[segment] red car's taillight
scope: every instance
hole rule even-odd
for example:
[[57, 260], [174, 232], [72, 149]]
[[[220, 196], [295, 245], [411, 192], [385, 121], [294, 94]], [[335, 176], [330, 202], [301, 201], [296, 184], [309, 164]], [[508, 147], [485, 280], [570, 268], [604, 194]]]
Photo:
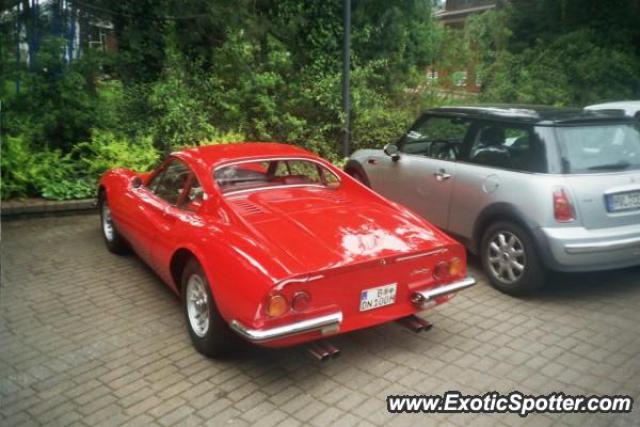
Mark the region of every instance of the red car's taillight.
[[434, 279], [439, 280], [450, 278], [456, 278], [462, 275], [464, 271], [464, 263], [459, 257], [455, 257], [448, 261], [441, 261], [434, 267], [433, 274]]
[[289, 300], [286, 296], [280, 293], [273, 293], [267, 296], [264, 307], [265, 313], [270, 317], [279, 317], [287, 313], [291, 310], [299, 312], [307, 310], [310, 304], [311, 298], [310, 294], [305, 291], [299, 291], [294, 293], [293, 297]]
[[556, 189], [553, 194], [554, 219], [558, 222], [570, 222], [575, 220], [575, 211], [573, 206], [567, 194], [564, 189]]
[[460, 258], [456, 257], [455, 257], [450, 261], [449, 266], [449, 275], [453, 277], [458, 277], [462, 275], [464, 271], [464, 263]]
[[283, 295], [279, 294], [273, 294], [268, 296], [266, 302], [265, 306], [265, 310], [266, 314], [270, 317], [278, 317], [286, 313], [289, 309], [289, 304], [287, 300]]
[[300, 312], [306, 310], [309, 306], [311, 298], [307, 292], [303, 291], [300, 291], [295, 293], [292, 299], [292, 303], [291, 305], [293, 310]]

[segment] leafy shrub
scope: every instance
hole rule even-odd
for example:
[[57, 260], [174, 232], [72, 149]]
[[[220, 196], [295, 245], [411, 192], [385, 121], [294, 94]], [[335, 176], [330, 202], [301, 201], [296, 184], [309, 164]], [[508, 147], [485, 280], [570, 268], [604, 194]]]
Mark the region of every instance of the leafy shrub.
[[19, 116], [8, 120], [8, 125], [14, 124], [20, 127], [9, 129], [14, 135], [26, 132], [33, 143], [47, 148], [69, 150], [76, 141], [88, 138], [90, 128], [98, 124], [101, 116], [96, 114], [97, 99], [93, 92], [92, 83], [84, 77], [85, 68], [81, 62], [66, 65], [64, 58], [66, 43], [63, 38], [47, 36], [42, 39], [41, 44], [33, 61], [33, 70], [22, 77], [22, 90], [20, 95], [7, 99], [5, 112], [10, 116]]
[[0, 160], [1, 175], [0, 186], [0, 194], [2, 199], [16, 196], [18, 197], [27, 195], [31, 184], [31, 174], [27, 165], [31, 162], [32, 154], [25, 140], [24, 136], [14, 137], [8, 136], [3, 139], [1, 147]]
[[107, 170], [118, 167], [126, 167], [133, 170], [146, 171], [156, 165], [160, 157], [159, 151], [153, 145], [152, 140], [149, 136], [134, 138], [133, 140], [118, 136], [109, 131], [94, 129], [90, 141], [77, 144], [72, 153], [77, 160], [81, 173], [96, 182], [98, 177]]
[[153, 85], [149, 101], [155, 117], [151, 130], [153, 138], [164, 151], [168, 152], [178, 147], [197, 145], [198, 141], [205, 139], [216, 131], [209, 121], [205, 108], [198, 98], [193, 95], [193, 89], [188, 86], [180, 72], [173, 70], [164, 75], [162, 79]]
[[119, 137], [110, 132], [94, 130], [89, 141], [78, 144], [71, 153], [65, 155], [59, 150], [34, 150], [26, 137], [8, 137], [3, 141], [1, 157], [2, 178], [0, 189], [2, 199], [13, 197], [40, 196], [49, 199], [62, 200], [84, 198], [95, 196], [97, 180], [102, 173], [108, 169], [122, 166], [137, 170], [148, 170], [156, 164], [159, 158], [159, 152], [153, 146], [150, 137], [143, 137], [134, 141]]
[[[566, 20], [582, 19], [589, 15], [576, 16], [530, 2], [526, 6], [519, 2], [513, 2], [511, 6], [474, 16], [465, 28], [467, 41], [475, 46], [475, 58], [479, 63], [478, 71], [483, 82], [481, 100], [489, 102], [516, 102], [562, 106], [587, 104], [605, 100], [635, 98], [640, 91], [640, 59], [636, 46], [623, 41], [629, 34], [618, 30], [611, 32], [592, 27], [568, 28], [564, 25], [551, 25], [548, 32], [530, 35], [531, 25], [549, 25], [548, 19], [531, 19], [524, 11], [546, 15], [554, 19]], [[602, 16], [597, 14], [589, 18], [598, 21]], [[572, 7], [580, 7], [577, 2], [573, 2]]]
[[68, 200], [88, 198], [94, 197], [96, 193], [96, 189], [94, 184], [90, 179], [84, 178], [78, 179], [64, 179], [60, 181], [46, 181], [41, 188], [41, 196], [47, 199], [60, 200]]
[[230, 131], [225, 133], [215, 133], [204, 139], [200, 141], [198, 145], [206, 146], [207, 145], [214, 145], [230, 143], [242, 142], [246, 140], [245, 135], [239, 132]]
[[57, 200], [83, 198], [92, 196], [95, 190], [90, 181], [85, 178], [78, 176], [77, 165], [70, 155], [62, 155], [60, 150], [46, 150], [37, 152], [32, 149], [29, 142], [23, 137], [8, 137], [3, 141], [1, 162], [2, 172], [2, 181], [0, 185], [0, 191], [2, 199], [35, 195], [42, 195], [43, 197]]

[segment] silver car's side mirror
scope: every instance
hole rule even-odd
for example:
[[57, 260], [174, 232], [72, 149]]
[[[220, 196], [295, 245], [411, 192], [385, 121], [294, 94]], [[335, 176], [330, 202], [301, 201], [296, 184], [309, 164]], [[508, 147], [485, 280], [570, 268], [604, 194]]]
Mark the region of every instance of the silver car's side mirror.
[[388, 143], [390, 144], [385, 145], [383, 149], [384, 153], [390, 157], [393, 161], [397, 161], [400, 158], [399, 149], [397, 145], [392, 143]]

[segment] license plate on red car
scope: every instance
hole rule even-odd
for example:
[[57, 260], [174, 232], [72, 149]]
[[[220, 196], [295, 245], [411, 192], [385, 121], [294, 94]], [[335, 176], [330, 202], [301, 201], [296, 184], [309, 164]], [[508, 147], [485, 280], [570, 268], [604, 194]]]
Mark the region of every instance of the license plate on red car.
[[397, 284], [395, 283], [378, 287], [366, 289], [361, 292], [360, 303], [360, 311], [365, 311], [389, 305], [395, 303], [396, 296]]
[[609, 212], [615, 212], [633, 210], [640, 209], [640, 191], [632, 191], [630, 192], [625, 192], [621, 193], [611, 194], [607, 196], [607, 207]]

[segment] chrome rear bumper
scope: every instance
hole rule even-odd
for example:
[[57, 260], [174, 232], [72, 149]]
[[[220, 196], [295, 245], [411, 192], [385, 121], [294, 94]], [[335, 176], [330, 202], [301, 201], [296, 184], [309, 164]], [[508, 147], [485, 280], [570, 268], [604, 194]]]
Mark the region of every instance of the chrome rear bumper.
[[337, 330], [343, 319], [342, 312], [336, 312], [330, 314], [304, 320], [285, 325], [267, 329], [252, 329], [247, 327], [237, 320], [231, 320], [230, 325], [231, 329], [244, 338], [252, 342], [263, 342], [278, 339], [309, 332], [321, 330]]
[[[251, 329], [235, 319], [230, 322], [230, 328], [245, 339], [256, 343], [285, 338], [296, 335], [316, 331], [334, 332], [338, 330], [343, 320], [343, 313], [340, 311], [325, 315], [303, 320], [289, 324], [266, 329]], [[418, 306], [424, 306], [438, 297], [456, 292], [467, 288], [474, 285], [477, 282], [471, 276], [467, 278], [448, 284], [424, 291], [415, 292], [412, 296], [411, 301]]]
[[474, 278], [469, 276], [464, 279], [437, 287], [422, 291], [418, 291], [413, 294], [411, 298], [412, 302], [417, 305], [423, 307], [434, 300], [435, 298], [457, 292], [475, 285], [476, 282]]

